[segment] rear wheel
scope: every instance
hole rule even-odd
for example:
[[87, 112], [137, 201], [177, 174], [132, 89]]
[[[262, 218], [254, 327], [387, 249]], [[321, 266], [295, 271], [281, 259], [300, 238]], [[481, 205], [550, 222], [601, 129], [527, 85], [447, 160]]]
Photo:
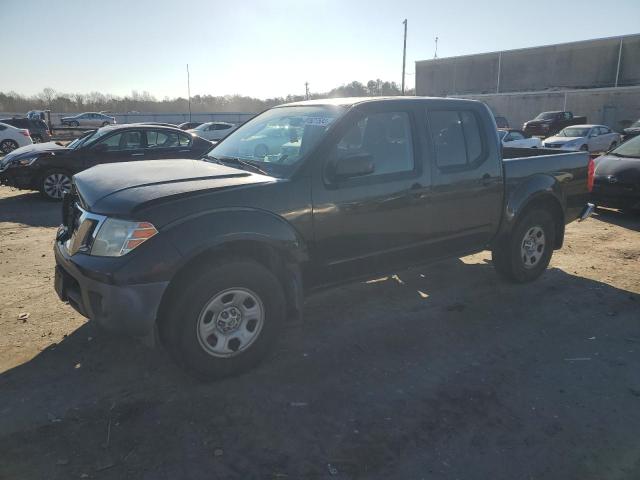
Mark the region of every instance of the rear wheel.
[[106, 121], [102, 123], [102, 127], [104, 127], [110, 125], [110, 123]]
[[43, 140], [41, 135], [37, 134], [33, 135], [32, 134], [31, 138], [34, 144], [35, 143], [42, 143]]
[[78, 127], [79, 125], [80, 124], [76, 121], [71, 121], [67, 124], [71, 127]]
[[172, 298], [171, 304], [160, 320], [160, 334], [163, 343], [175, 361], [188, 371], [201, 379], [210, 380], [241, 373], [256, 365], [266, 354], [276, 339], [285, 316], [285, 301], [283, 291], [279, 281], [270, 271], [260, 264], [251, 260], [235, 259], [202, 270], [191, 277]]
[[8, 139], [1, 141], [0, 144], [0, 149], [3, 153], [7, 154], [18, 148], [18, 144], [14, 140]]
[[534, 280], [540, 276], [548, 266], [554, 249], [556, 230], [552, 216], [544, 210], [534, 209], [524, 215], [517, 223], [510, 235], [493, 248], [492, 253], [493, 262], [497, 271], [510, 280], [520, 283], [528, 282]]
[[71, 177], [68, 173], [62, 170], [50, 170], [43, 175], [40, 182], [39, 190], [42, 196], [47, 199], [57, 201], [62, 200], [63, 196], [68, 193], [71, 189], [72, 184]]
[[612, 150], [617, 147], [617, 142], [615, 141], [613, 141], [610, 146], [609, 149], [610, 150]]

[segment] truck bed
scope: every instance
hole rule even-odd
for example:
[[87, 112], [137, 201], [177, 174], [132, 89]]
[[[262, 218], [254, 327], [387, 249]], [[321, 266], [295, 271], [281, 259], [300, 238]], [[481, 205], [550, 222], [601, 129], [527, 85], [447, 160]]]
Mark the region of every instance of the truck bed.
[[503, 148], [503, 161], [506, 192], [508, 203], [511, 196], [517, 195], [519, 188], [532, 182], [544, 183], [566, 207], [565, 221], [568, 223], [578, 218], [585, 205], [589, 200], [589, 194], [587, 183], [589, 156], [589, 152], [578, 152], [560, 151], [552, 149]]

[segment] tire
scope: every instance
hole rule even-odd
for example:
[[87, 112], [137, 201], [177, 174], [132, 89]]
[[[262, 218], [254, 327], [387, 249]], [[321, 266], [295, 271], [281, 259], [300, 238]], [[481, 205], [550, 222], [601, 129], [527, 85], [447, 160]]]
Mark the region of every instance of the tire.
[[75, 121], [72, 121], [68, 122], [68, 124], [70, 127], [77, 127], [79, 126], [79, 122]]
[[609, 150], [612, 150], [618, 146], [616, 145], [618, 145], [616, 141], [615, 141], [613, 142], [612, 142], [609, 148]]
[[35, 143], [42, 143], [43, 140], [41, 135], [35, 134], [37, 135], [32, 135], [31, 138], [34, 144]]
[[279, 280], [267, 269], [256, 261], [241, 259], [231, 259], [201, 270], [190, 278], [172, 298], [166, 312], [162, 314], [159, 323], [161, 341], [171, 356], [180, 366], [199, 379], [208, 381], [242, 373], [253, 367], [263, 359], [276, 340], [285, 317], [285, 297]]
[[13, 140], [9, 139], [7, 139], [0, 142], [0, 149], [3, 153], [7, 154], [11, 152], [19, 147], [18, 143]]
[[582, 145], [580, 148], [581, 151], [589, 152], [589, 148], [588, 145], [584, 144], [586, 145]]
[[267, 146], [263, 144], [260, 144], [255, 147], [254, 152], [254, 156], [257, 158], [263, 158], [268, 155], [269, 151]]
[[522, 217], [517, 223], [509, 236], [492, 249], [492, 259], [497, 272], [515, 283], [525, 283], [537, 279], [548, 267], [554, 248], [556, 232], [554, 221], [551, 215], [544, 210], [533, 209]]
[[70, 174], [64, 170], [54, 169], [55, 170], [50, 170], [44, 173], [41, 178], [39, 184], [39, 191], [44, 198], [51, 201], [61, 201], [64, 195], [69, 192], [72, 184]]
[[110, 125], [110, 123], [105, 121], [105, 122], [102, 123], [102, 127], [104, 127]]

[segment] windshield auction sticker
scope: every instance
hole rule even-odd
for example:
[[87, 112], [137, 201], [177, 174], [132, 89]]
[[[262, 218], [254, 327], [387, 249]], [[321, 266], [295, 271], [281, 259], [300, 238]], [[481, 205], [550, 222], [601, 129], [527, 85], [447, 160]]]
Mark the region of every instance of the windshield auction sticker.
[[305, 120], [305, 125], [321, 126], [324, 127], [328, 126], [334, 119], [335, 118], [329, 117], [306, 117]]

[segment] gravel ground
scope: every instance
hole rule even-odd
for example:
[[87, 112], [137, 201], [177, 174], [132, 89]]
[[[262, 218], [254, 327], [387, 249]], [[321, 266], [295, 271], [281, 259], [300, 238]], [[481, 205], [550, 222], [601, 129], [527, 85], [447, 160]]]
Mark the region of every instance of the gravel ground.
[[550, 269], [537, 283], [515, 286], [498, 279], [486, 253], [452, 260], [320, 294], [309, 299], [303, 322], [289, 324], [273, 354], [262, 366], [242, 376], [204, 385], [183, 375], [161, 350], [150, 350], [135, 341], [102, 333], [57, 299], [52, 288], [53, 258], [51, 246], [60, 206], [41, 200], [37, 194], [0, 188], [0, 479], [138, 478], [149, 479], [203, 478], [280, 479], [630, 479], [640, 479], [640, 217], [626, 217], [615, 211], [602, 211], [586, 222], [569, 225], [564, 249], [555, 253]]

